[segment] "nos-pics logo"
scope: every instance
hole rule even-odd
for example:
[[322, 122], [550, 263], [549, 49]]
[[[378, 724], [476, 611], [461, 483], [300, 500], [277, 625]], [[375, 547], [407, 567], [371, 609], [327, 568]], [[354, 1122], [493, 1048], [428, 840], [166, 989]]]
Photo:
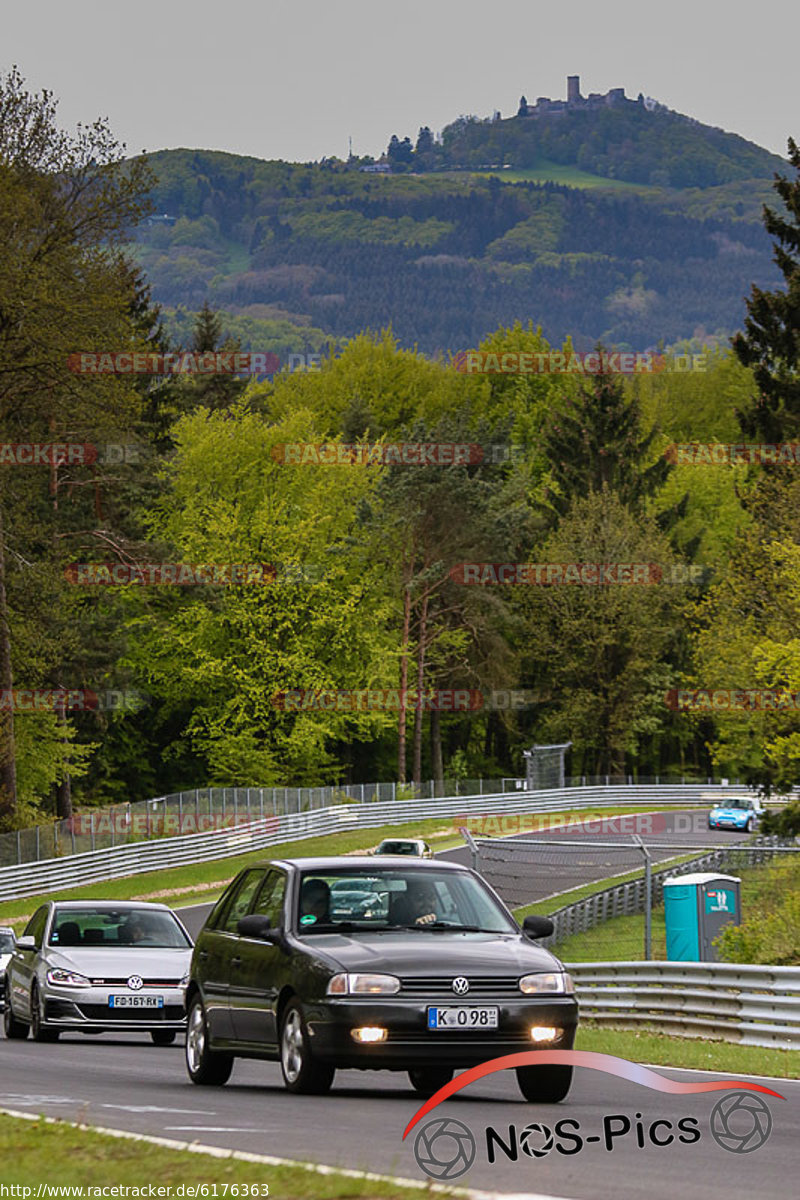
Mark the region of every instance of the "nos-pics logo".
[[[607, 1153], [624, 1144], [642, 1151], [674, 1145], [680, 1147], [698, 1144], [707, 1133], [696, 1116], [644, 1117], [641, 1112], [630, 1114], [618, 1112], [604, 1115], [600, 1124], [584, 1129], [579, 1120], [568, 1116], [551, 1123], [532, 1122], [524, 1126], [485, 1127], [478, 1139], [466, 1124], [450, 1117], [436, 1116], [419, 1127], [412, 1146], [417, 1163], [424, 1173], [437, 1181], [450, 1181], [465, 1175], [480, 1154], [487, 1163], [539, 1159], [552, 1154], [570, 1157], [594, 1146]], [[554, 1062], [588, 1067], [627, 1079], [659, 1092], [677, 1095], [693, 1095], [704, 1092], [725, 1091], [710, 1112], [707, 1129], [718, 1148], [736, 1154], [749, 1154], [763, 1147], [772, 1132], [772, 1114], [760, 1092], [782, 1099], [783, 1095], [760, 1085], [744, 1081], [718, 1081], [703, 1083], [678, 1083], [644, 1067], [613, 1056], [581, 1051], [533, 1051], [497, 1058], [461, 1074], [436, 1093], [419, 1109], [405, 1130], [403, 1138], [436, 1106], [474, 1080], [499, 1070]]]

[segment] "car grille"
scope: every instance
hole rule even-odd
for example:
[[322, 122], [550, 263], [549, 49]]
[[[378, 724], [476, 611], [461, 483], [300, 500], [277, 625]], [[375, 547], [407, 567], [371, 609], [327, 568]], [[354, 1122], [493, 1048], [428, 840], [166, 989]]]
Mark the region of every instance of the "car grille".
[[445, 976], [432, 976], [400, 977], [401, 994], [425, 999], [446, 997], [453, 1003], [464, 1003], [486, 998], [521, 997], [517, 976], [491, 976], [481, 977], [465, 976], [469, 984], [469, 991], [462, 995], [457, 995], [452, 988], [453, 979], [459, 976], [452, 974]]
[[118, 1009], [112, 1008], [107, 1005], [86, 1003], [76, 1005], [80, 1013], [88, 1019], [110, 1024], [116, 1022], [141, 1022], [147, 1024], [156, 1024], [162, 1021], [181, 1021], [186, 1014], [182, 1005], [167, 1005], [161, 1008], [126, 1008]]
[[[105, 978], [91, 977], [92, 986], [102, 986], [127, 987], [128, 979], [136, 972], [132, 972], [124, 977], [111, 977]], [[174, 988], [178, 987], [180, 983], [180, 979], [164, 979], [148, 978], [142, 977], [142, 987], [157, 987]]]

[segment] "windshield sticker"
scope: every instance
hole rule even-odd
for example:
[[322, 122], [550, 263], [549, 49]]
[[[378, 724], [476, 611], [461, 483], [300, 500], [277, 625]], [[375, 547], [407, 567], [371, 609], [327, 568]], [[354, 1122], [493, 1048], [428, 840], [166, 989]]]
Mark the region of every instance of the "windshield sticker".
[[315, 923], [317, 919], [315, 915], [311, 914], [306, 914], [300, 917], [300, 925], [309, 925]]

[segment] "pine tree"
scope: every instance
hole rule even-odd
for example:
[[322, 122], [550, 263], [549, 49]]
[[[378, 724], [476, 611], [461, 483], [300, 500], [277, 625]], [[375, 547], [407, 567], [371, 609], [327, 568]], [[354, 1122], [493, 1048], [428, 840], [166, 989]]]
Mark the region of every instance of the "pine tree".
[[773, 187], [785, 206], [786, 215], [764, 205], [763, 220], [766, 230], [775, 240], [773, 257], [785, 280], [786, 290], [767, 292], [754, 285], [747, 306], [749, 315], [745, 320], [745, 331], [733, 337], [733, 348], [742, 364], [752, 369], [759, 394], [750, 409], [737, 414], [746, 436], [761, 436], [768, 442], [795, 439], [800, 433], [800, 149], [791, 137], [788, 143], [790, 161], [798, 174], [795, 180], [776, 175]]
[[544, 436], [544, 451], [550, 466], [554, 487], [546, 492], [543, 508], [549, 522], [555, 524], [567, 511], [574, 500], [606, 489], [616, 494], [621, 502], [635, 512], [642, 510], [644, 500], [660, 489], [673, 467], [664, 457], [649, 465], [645, 465], [657, 429], [643, 435], [640, 410], [636, 397], [627, 397], [621, 379], [606, 372], [592, 376], [591, 386], [579, 386], [576, 399], [567, 401], [563, 408], [554, 414]]

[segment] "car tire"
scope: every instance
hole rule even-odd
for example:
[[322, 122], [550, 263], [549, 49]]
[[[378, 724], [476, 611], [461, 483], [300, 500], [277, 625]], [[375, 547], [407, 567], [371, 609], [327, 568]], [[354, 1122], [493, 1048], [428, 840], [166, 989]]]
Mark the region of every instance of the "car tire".
[[281, 1023], [280, 1048], [281, 1068], [286, 1089], [295, 1094], [323, 1094], [331, 1088], [336, 1068], [314, 1061], [311, 1050], [306, 1026], [300, 1006], [296, 1001], [291, 1001], [287, 1007]]
[[190, 1006], [187, 1025], [185, 1052], [186, 1065], [189, 1076], [194, 1084], [206, 1086], [223, 1086], [228, 1080], [233, 1069], [234, 1055], [210, 1050], [207, 1022], [201, 998], [197, 995]]
[[176, 1030], [151, 1030], [151, 1039], [156, 1046], [167, 1046], [173, 1044], [176, 1038]]
[[571, 1066], [544, 1065], [538, 1066], [516, 1068], [517, 1082], [523, 1096], [528, 1102], [557, 1103], [566, 1098], [571, 1086], [573, 1071]]
[[428, 1098], [453, 1079], [453, 1069], [432, 1067], [412, 1069], [408, 1072], [409, 1079], [414, 1090], [422, 1097]]
[[749, 834], [753, 832], [754, 826], [754, 822], [752, 817], [749, 817], [745, 825], [745, 831]]
[[3, 1026], [6, 1039], [23, 1040], [28, 1037], [29, 1029], [29, 1024], [25, 1022], [20, 1021], [15, 1017], [9, 1000], [6, 1004], [3, 1014]]
[[57, 1041], [59, 1036], [59, 1030], [46, 1027], [44, 1020], [41, 998], [38, 987], [34, 982], [31, 992], [30, 1004], [31, 1008], [31, 1020], [30, 1025], [31, 1035], [34, 1041], [40, 1043], [51, 1043]]

